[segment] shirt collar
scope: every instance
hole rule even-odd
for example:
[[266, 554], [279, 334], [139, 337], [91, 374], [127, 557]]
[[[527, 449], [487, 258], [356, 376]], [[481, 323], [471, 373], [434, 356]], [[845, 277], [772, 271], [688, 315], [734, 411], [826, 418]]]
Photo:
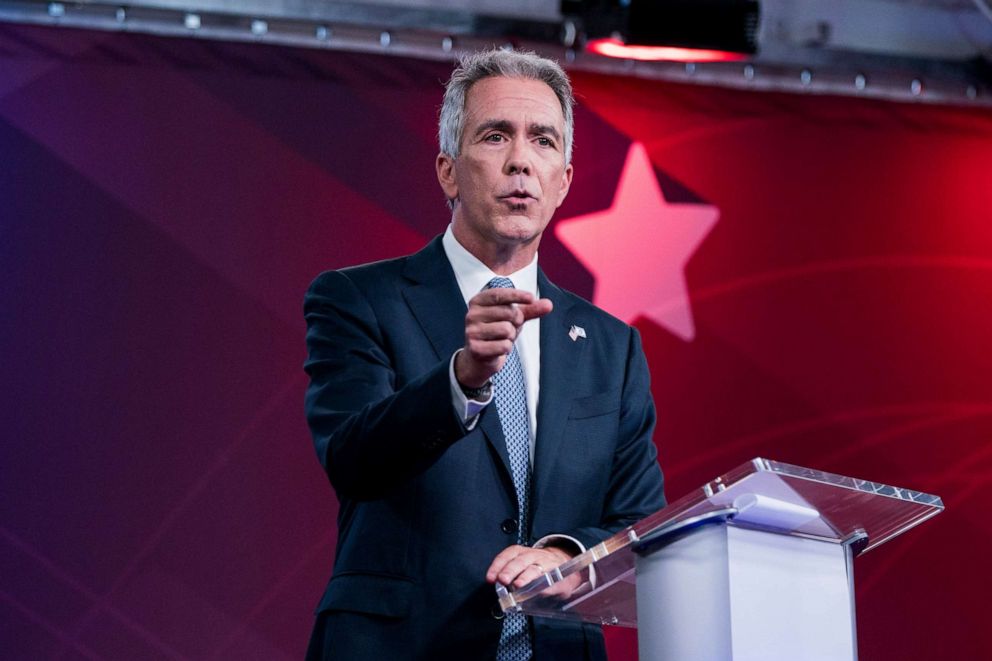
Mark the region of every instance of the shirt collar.
[[[460, 244], [454, 236], [450, 223], [441, 239], [445, 253], [453, 269], [460, 290], [466, 303], [486, 286], [491, 279], [498, 276]], [[527, 266], [507, 276], [514, 284], [515, 288], [530, 292], [537, 298], [539, 294], [537, 286], [537, 253]]]

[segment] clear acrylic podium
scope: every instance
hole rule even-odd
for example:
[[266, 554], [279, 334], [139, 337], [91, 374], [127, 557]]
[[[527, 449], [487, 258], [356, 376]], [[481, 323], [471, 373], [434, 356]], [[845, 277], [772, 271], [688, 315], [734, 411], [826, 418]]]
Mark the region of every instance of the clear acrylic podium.
[[[944, 510], [942, 500], [936, 496], [758, 458], [742, 465], [613, 536], [518, 590], [496, 589], [504, 611], [637, 628], [641, 661], [855, 660], [857, 656], [852, 563], [854, 557], [880, 545]], [[588, 571], [595, 577], [568, 597], [555, 596], [555, 585], [574, 573]]]

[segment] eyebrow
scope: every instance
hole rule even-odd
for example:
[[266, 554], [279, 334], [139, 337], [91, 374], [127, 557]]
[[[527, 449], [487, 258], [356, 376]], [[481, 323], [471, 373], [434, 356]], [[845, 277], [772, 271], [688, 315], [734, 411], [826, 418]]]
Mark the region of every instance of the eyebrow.
[[[479, 125], [474, 134], [476, 136], [493, 129], [512, 135], [515, 131], [513, 124], [507, 120], [495, 119], [488, 120]], [[554, 126], [541, 124], [532, 124], [528, 126], [528, 133], [534, 135], [541, 135], [546, 134], [551, 136], [556, 140], [560, 140], [560, 134]]]
[[528, 131], [532, 134], [542, 135], [546, 134], [551, 136], [556, 140], [560, 140], [560, 136], [557, 130], [554, 126], [549, 125], [531, 124]]
[[477, 136], [490, 130], [494, 129], [502, 132], [511, 134], [514, 133], [513, 125], [508, 120], [492, 119], [484, 122], [477, 128], [474, 135]]

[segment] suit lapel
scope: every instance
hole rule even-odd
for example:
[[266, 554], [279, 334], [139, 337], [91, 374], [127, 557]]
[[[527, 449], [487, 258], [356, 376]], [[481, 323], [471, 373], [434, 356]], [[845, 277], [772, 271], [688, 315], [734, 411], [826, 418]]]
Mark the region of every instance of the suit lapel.
[[571, 304], [562, 291], [554, 285], [539, 270], [538, 283], [541, 297], [550, 299], [554, 306], [553, 311], [541, 321], [540, 344], [540, 384], [532, 494], [532, 507], [539, 506], [542, 495], [549, 486], [555, 463], [564, 443], [563, 431], [573, 395], [571, 388], [575, 375], [581, 364], [580, 358], [586, 344], [586, 340], [573, 341], [569, 335], [569, 329], [574, 322], [570, 313]]
[[[403, 273], [410, 283], [403, 291], [404, 299], [429, 340], [439, 360], [449, 360], [453, 353], [464, 345], [464, 326], [467, 309], [453, 271], [444, 251], [440, 235], [423, 249], [409, 258]], [[500, 458], [512, 489], [512, 481], [506, 443], [494, 404], [490, 405], [482, 413], [478, 424], [485, 437]]]
[[409, 281], [409, 285], [403, 291], [404, 298], [434, 349], [438, 360], [449, 358], [464, 342], [464, 320], [467, 310], [452, 269], [444, 253], [440, 238], [437, 237], [423, 249], [409, 258], [403, 273]]

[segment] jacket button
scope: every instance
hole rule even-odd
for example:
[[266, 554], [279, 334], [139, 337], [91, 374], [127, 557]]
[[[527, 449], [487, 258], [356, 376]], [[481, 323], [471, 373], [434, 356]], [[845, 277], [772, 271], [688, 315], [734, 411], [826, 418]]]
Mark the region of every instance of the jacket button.
[[503, 533], [509, 534], [513, 534], [517, 532], [519, 528], [516, 520], [507, 518], [503, 521], [500, 526]]

